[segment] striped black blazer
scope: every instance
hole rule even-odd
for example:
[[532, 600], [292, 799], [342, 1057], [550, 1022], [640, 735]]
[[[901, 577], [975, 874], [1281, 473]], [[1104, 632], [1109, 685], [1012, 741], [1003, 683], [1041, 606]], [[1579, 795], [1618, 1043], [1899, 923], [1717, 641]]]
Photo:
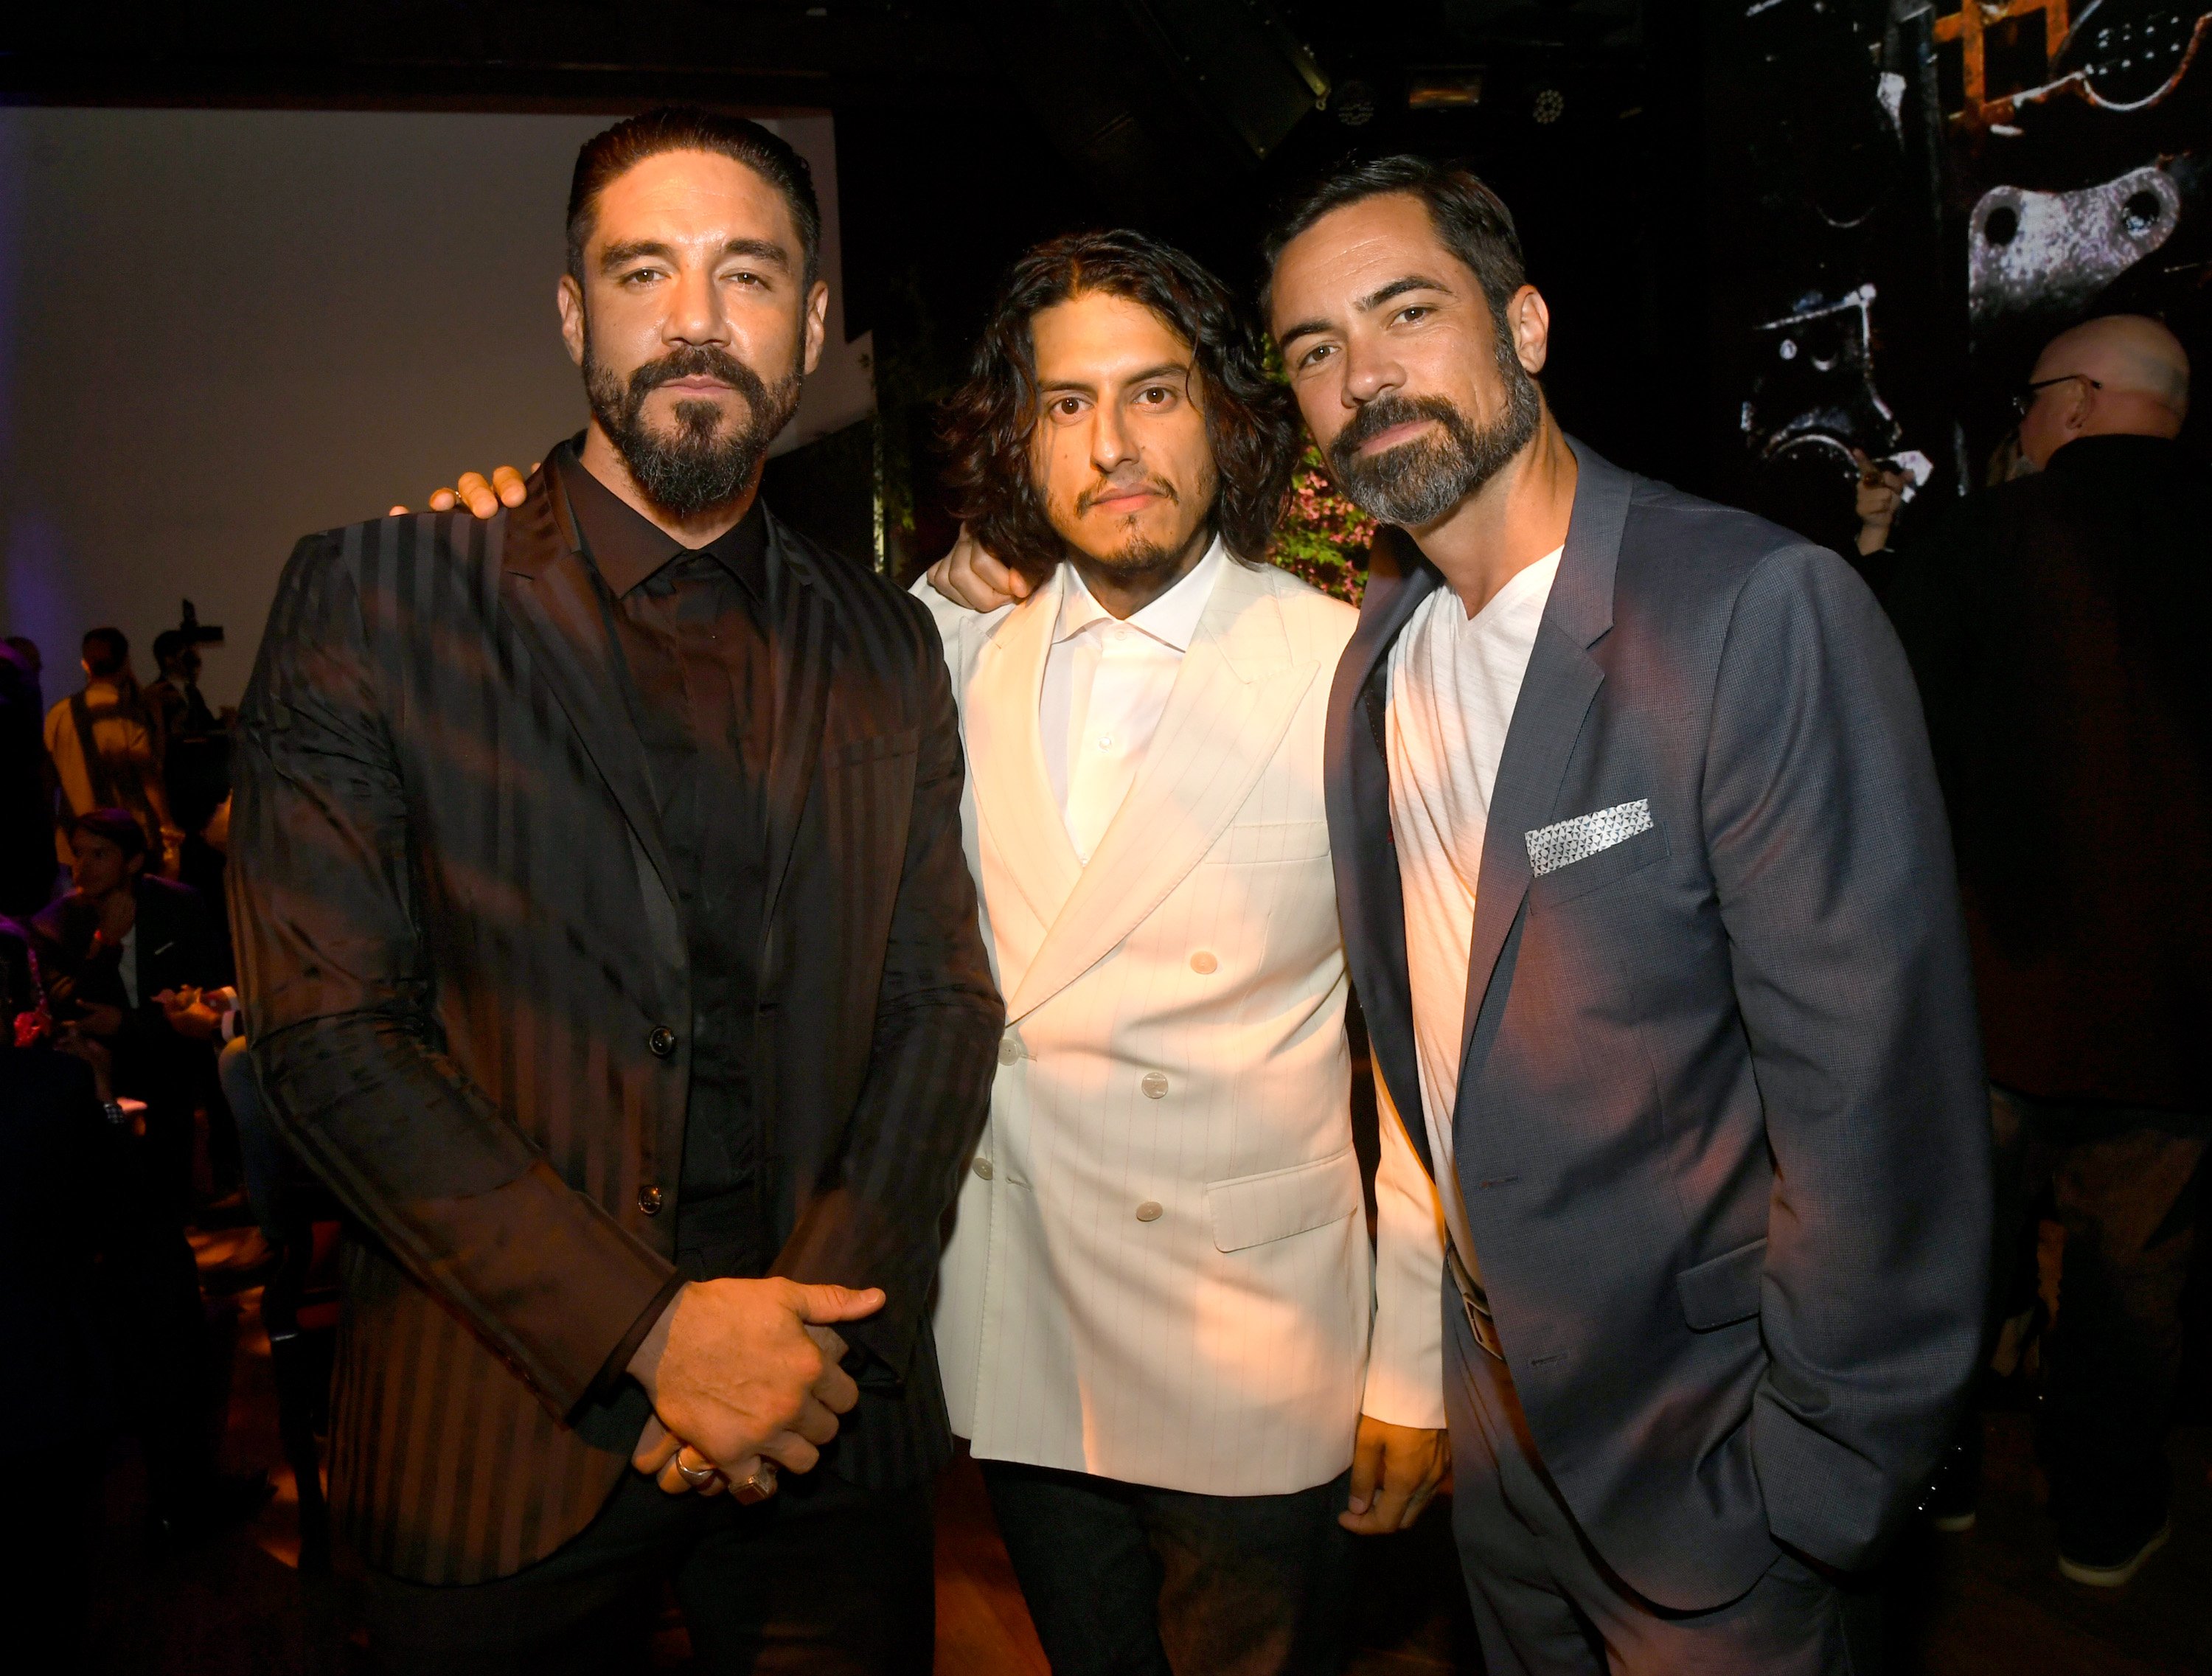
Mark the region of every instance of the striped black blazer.
[[[690, 973], [639, 744], [610, 671], [605, 621], [564, 501], [541, 471], [523, 506], [483, 524], [462, 513], [395, 517], [306, 537], [288, 564], [242, 711], [230, 876], [240, 976], [255, 1051], [278, 1123], [350, 1213], [331, 1458], [338, 1517], [370, 1564], [405, 1578], [459, 1585], [513, 1573], [579, 1532], [616, 1485], [647, 1410], [634, 1381], [600, 1389], [602, 1369], [671, 1274], [688, 1069]], [[767, 568], [776, 708], [769, 792], [769, 878], [752, 1065], [767, 1135], [766, 1199], [781, 1275], [886, 1289], [885, 1310], [843, 1331], [870, 1354], [860, 1400], [823, 1467], [880, 1487], [933, 1472], [950, 1446], [926, 1313], [943, 1217], [984, 1117], [1003, 1008], [990, 976], [960, 837], [963, 756], [937, 634], [920, 604], [770, 519]]]

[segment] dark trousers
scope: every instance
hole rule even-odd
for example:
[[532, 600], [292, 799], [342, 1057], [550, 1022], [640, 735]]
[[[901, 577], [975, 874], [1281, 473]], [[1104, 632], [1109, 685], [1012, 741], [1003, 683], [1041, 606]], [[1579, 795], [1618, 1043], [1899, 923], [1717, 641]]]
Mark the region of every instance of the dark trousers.
[[1738, 1600], [1703, 1612], [1664, 1612], [1636, 1596], [1604, 1566], [1554, 1486], [1535, 1450], [1508, 1368], [1476, 1346], [1455, 1289], [1445, 1282], [1446, 1402], [1454, 1459], [1453, 1526], [1488, 1676], [1867, 1676], [1877, 1668], [1879, 1626], [1872, 1598], [1845, 1594], [1786, 1553]]
[[1224, 1497], [1140, 1486], [1079, 1473], [988, 1460], [980, 1466], [1000, 1527], [1054, 1676], [1331, 1676], [1341, 1667], [1352, 1539], [1335, 1521], [1348, 1500], [1348, 1473], [1312, 1489], [1285, 1494]]
[[776, 1497], [748, 1509], [725, 1497], [670, 1496], [639, 1473], [628, 1473], [595, 1521], [555, 1554], [510, 1577], [468, 1587], [436, 1588], [370, 1572], [367, 1598], [372, 1666], [390, 1676], [613, 1676], [648, 1669], [648, 1641], [661, 1606], [663, 1582], [672, 1582], [690, 1637], [696, 1670], [705, 1673], [806, 1673], [808, 1676], [928, 1676], [934, 1654], [932, 1486], [867, 1492], [823, 1468], [807, 1475], [786, 1474]]
[[2168, 1486], [2164, 1440], [2172, 1412], [2183, 1345], [2181, 1302], [2195, 1242], [2198, 1181], [2212, 1119], [2116, 1107], [2049, 1102], [1995, 1089], [1991, 1091], [2002, 1251], [2017, 1254], [2029, 1210], [2047, 1188], [2066, 1232], [2058, 1310], [2045, 1348], [2045, 1393], [2039, 1437], [2062, 1551], [2090, 1555], [2141, 1540], [2166, 1519]]

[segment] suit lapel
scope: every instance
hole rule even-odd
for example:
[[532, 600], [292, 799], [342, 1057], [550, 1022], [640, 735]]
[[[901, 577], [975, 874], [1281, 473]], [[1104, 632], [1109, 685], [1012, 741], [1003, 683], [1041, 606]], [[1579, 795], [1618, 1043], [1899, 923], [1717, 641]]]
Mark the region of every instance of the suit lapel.
[[527, 499], [507, 516], [502, 555], [501, 594], [510, 618], [658, 875], [672, 902], [677, 894], [646, 769], [644, 753], [615, 675], [614, 655], [600, 598], [555, 473], [543, 467], [530, 480]]
[[818, 758], [836, 659], [836, 627], [809, 556], [771, 513], [768, 517], [771, 622], [768, 636], [774, 657], [775, 711], [769, 776], [763, 930], [772, 926]]
[[[1083, 870], [1051, 792], [1045, 765], [1038, 718], [1042, 677], [1064, 589], [1064, 570], [1056, 570], [1048, 582], [1007, 615], [980, 651], [961, 707], [978, 819], [991, 840], [984, 862], [987, 889], [1002, 877], [1024, 897], [1037, 924], [1050, 926], [1064, 908]], [[1017, 983], [1020, 975], [1001, 971], [1004, 982]]]
[[1479, 876], [1462, 1040], [1460, 1111], [1470, 1109], [1465, 1096], [1474, 1032], [1502, 950], [1531, 881], [1525, 834], [1554, 819], [1558, 794], [1574, 744], [1605, 677], [1588, 649], [1611, 629], [1614, 572], [1633, 479], [1581, 445], [1572, 444], [1579, 468], [1567, 540], [1532, 650], [1494, 783]]
[[1370, 695], [1396, 638], [1441, 580], [1400, 531], [1378, 531], [1358, 628], [1338, 665], [1329, 701], [1326, 750], [1326, 791], [1336, 884], [1349, 967], [1368, 1024], [1372, 1053], [1424, 1168], [1433, 1170], [1421, 1108], [1401, 882], [1392, 834], [1388, 758], [1370, 720]]
[[1316, 662], [1292, 663], [1279, 605], [1257, 574], [1232, 560], [1222, 571], [1182, 663], [1137, 778], [1009, 1001], [1008, 1021], [1018, 1020], [1092, 967], [1147, 917], [1189, 872], [1227, 827], [1277, 750], [1318, 669]]

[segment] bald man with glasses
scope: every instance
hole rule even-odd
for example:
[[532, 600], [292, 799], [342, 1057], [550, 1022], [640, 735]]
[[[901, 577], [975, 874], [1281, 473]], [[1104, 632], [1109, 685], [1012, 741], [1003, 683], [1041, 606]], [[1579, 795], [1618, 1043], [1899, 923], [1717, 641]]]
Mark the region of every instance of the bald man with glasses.
[[[2043, 1436], [2063, 1574], [2092, 1587], [2124, 1584], [2170, 1533], [2164, 1443], [2182, 1352], [2180, 1298], [2195, 1236], [2191, 1187], [2212, 1133], [2212, 1060], [2200, 1041], [2212, 1005], [2212, 689], [2202, 637], [2212, 614], [2212, 485], [2177, 439], [2189, 410], [2189, 361], [2179, 340], [2157, 320], [2118, 315], [2087, 321], [2051, 340], [2017, 396], [2020, 454], [2033, 472], [1958, 503], [1903, 550], [1887, 601], [1918, 680], [1952, 821], [1980, 996], [1999, 1169], [1997, 1319], [2033, 1304], [2033, 1272], [2015, 1264], [2027, 1207], [2047, 1182], [2067, 1230], [2060, 1311], [2046, 1351]], [[1972, 1523], [1979, 1435], [1970, 1426], [1930, 1503], [1937, 1524], [1956, 1531]]]

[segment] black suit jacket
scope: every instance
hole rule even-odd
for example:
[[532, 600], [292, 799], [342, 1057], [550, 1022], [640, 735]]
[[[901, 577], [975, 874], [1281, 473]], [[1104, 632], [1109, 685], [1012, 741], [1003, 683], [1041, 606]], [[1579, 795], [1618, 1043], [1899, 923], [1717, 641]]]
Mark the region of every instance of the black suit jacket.
[[2149, 437], [2081, 438], [2056, 452], [2044, 471], [1959, 502], [1906, 548], [1886, 598], [1920, 684], [1956, 838], [1992, 1080], [2034, 1096], [2212, 1113], [2212, 1059], [2203, 1038], [2212, 1011], [2212, 673], [2203, 643], [2212, 613], [2212, 480], [2179, 444]]
[[155, 998], [166, 990], [218, 986], [223, 981], [223, 961], [208, 906], [193, 889], [172, 881], [143, 875], [135, 883], [136, 915], [134, 945], [137, 1004], [134, 1008], [122, 981], [118, 956], [91, 953], [100, 917], [97, 908], [73, 890], [57, 899], [32, 921], [49, 978], [65, 976], [73, 981], [75, 999], [122, 1007], [125, 1016], [124, 1035], [118, 1045], [125, 1052], [157, 1052], [185, 1040], [175, 1035]]
[[[461, 1584], [514, 1572], [580, 1531], [617, 1481], [647, 1409], [633, 1381], [597, 1388], [603, 1367], [671, 1274], [687, 1089], [691, 978], [641, 748], [611, 672], [604, 620], [564, 503], [539, 473], [523, 507], [483, 525], [461, 513], [388, 519], [304, 539], [286, 570], [242, 713], [230, 891], [251, 1036], [279, 1124], [353, 1215], [331, 1459], [338, 1511], [372, 1564], [411, 1579]], [[925, 1311], [943, 1216], [984, 1115], [1003, 1009], [990, 977], [959, 836], [963, 768], [954, 706], [933, 628], [915, 601], [771, 519], [768, 569], [776, 709], [768, 797], [769, 870], [751, 1071], [767, 1135], [767, 1193], [781, 1275], [885, 1289], [885, 1310], [844, 1330], [875, 1371], [823, 1468], [882, 1485], [930, 1473], [950, 1448]]]
[[[1645, 1598], [1671, 1609], [1706, 1609], [1744, 1594], [1776, 1559], [1778, 1539], [1840, 1568], [1875, 1558], [1925, 1483], [1974, 1368], [1988, 1266], [1990, 1135], [1947, 832], [1909, 671], [1871, 594], [1840, 560], [1758, 519], [1621, 471], [1577, 443], [1579, 475], [1569, 531], [1498, 768], [1480, 865], [1454, 1135], [1457, 1180], [1495, 1318], [1540, 1457], [1602, 1560]], [[1427, 1163], [1382, 720], [1391, 644], [1442, 578], [1401, 538], [1401, 574], [1376, 569], [1332, 691], [1327, 751], [1328, 811], [1347, 952], [1382, 1078]], [[1616, 817], [1587, 853], [1538, 873], [1530, 838], [1555, 824], [1641, 805], [1647, 823]]]

